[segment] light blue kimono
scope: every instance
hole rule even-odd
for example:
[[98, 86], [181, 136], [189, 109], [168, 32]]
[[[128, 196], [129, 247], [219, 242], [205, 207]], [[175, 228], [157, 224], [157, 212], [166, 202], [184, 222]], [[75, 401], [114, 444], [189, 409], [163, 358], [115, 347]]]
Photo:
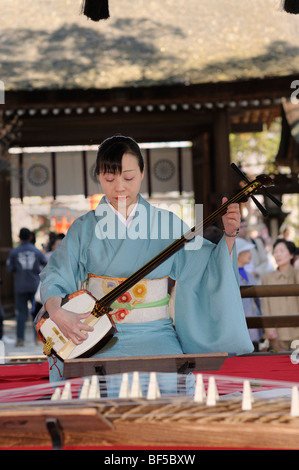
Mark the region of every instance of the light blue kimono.
[[[232, 260], [224, 238], [216, 245], [198, 236], [147, 275], [147, 279], [156, 279], [168, 276], [177, 281], [175, 308], [175, 330], [170, 319], [134, 324], [117, 324], [117, 343], [107, 351], [97, 354], [104, 357], [113, 356], [154, 355], [191, 353], [210, 353], [225, 352], [231, 354], [244, 354], [253, 350], [246, 323], [239, 287], [239, 277], [235, 251]], [[89, 212], [76, 220], [69, 229], [66, 237], [54, 252], [41, 275], [41, 295], [44, 303], [51, 296], [64, 296], [77, 290], [87, 278], [88, 273], [108, 277], [128, 277], [186, 232], [187, 228], [177, 216], [164, 210], [153, 207], [139, 195], [139, 203], [132, 223], [128, 229], [118, 218], [103, 198], [96, 210]], [[55, 360], [55, 367], [50, 366], [53, 381], [59, 377], [54, 374], [57, 366], [62, 371], [62, 364]]]

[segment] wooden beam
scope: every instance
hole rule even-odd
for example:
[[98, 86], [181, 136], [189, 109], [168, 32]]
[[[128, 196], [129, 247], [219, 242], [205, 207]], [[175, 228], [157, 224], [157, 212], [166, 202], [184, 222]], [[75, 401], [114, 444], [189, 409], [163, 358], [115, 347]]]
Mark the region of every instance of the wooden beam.
[[92, 106], [107, 105], [112, 103], [117, 104], [136, 104], [185, 103], [195, 102], [199, 100], [206, 103], [218, 101], [256, 99], [290, 97], [290, 86], [293, 80], [299, 79], [297, 74], [284, 76], [260, 79], [248, 79], [229, 82], [205, 83], [194, 85], [169, 85], [146, 87], [137, 87], [102, 89], [58, 89], [22, 91], [6, 90], [6, 102], [2, 109], [19, 108], [17, 109], [42, 108], [46, 105], [54, 108], [58, 106], [81, 106], [82, 104]]
[[271, 297], [294, 296], [299, 296], [299, 284], [277, 285], [260, 285], [240, 286], [241, 298], [262, 297]]
[[299, 327], [299, 315], [272, 315], [270, 316], [262, 316], [246, 317], [247, 325], [249, 329], [254, 328], [272, 328]]
[[114, 374], [137, 371], [148, 372], [154, 371], [159, 372], [173, 372], [184, 373], [188, 370], [198, 371], [219, 370], [228, 357], [228, 353], [216, 353], [212, 354], [187, 354], [177, 355], [116, 357], [104, 358], [96, 357], [80, 359], [65, 360], [63, 374], [66, 378], [94, 375], [107, 375]]

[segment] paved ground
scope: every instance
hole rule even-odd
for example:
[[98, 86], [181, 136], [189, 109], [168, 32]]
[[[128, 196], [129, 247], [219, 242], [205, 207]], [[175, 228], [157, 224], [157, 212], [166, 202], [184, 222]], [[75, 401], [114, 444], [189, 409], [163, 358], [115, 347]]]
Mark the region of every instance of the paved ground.
[[34, 336], [33, 325], [31, 321], [27, 321], [26, 325], [26, 329], [24, 345], [25, 346], [19, 347], [16, 346], [16, 322], [13, 318], [8, 320], [4, 320], [4, 337], [2, 338], [4, 345], [4, 355], [7, 359], [8, 357], [15, 358], [21, 356], [25, 356], [36, 357], [41, 356], [46, 357], [43, 355], [42, 346], [43, 348], [41, 341], [37, 344]]

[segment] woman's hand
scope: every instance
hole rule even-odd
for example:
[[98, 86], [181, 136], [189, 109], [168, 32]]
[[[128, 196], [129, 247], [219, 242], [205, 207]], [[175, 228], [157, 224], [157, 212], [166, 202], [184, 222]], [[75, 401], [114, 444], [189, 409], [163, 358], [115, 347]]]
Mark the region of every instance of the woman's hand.
[[[234, 237], [237, 233], [239, 229], [241, 220], [241, 215], [239, 205], [238, 203], [231, 203], [227, 208], [226, 213], [222, 216], [222, 220], [224, 228], [224, 233], [226, 236], [226, 240], [230, 253], [233, 247], [235, 238]], [[222, 200], [222, 205], [228, 200], [225, 196]]]
[[[235, 235], [239, 228], [240, 227], [241, 217], [239, 205], [238, 203], [233, 203], [228, 206], [226, 214], [222, 217], [222, 220], [225, 234], [232, 236]], [[228, 199], [224, 197], [223, 199], [222, 197], [222, 204], [224, 204]]]
[[45, 307], [52, 321], [56, 324], [58, 328], [61, 332], [66, 338], [71, 340], [74, 344], [78, 345], [88, 338], [88, 332], [93, 331], [93, 327], [86, 324], [84, 324], [82, 320], [86, 319], [92, 312], [88, 312], [80, 314], [75, 313], [60, 307], [61, 302], [61, 298], [56, 297], [52, 297], [46, 302]]

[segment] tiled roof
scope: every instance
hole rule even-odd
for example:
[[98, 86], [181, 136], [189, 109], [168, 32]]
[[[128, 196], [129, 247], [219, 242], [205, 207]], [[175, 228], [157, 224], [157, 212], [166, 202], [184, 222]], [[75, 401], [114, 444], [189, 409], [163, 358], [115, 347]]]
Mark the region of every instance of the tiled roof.
[[299, 15], [291, 15], [282, 11], [281, 0], [109, 0], [110, 17], [107, 21], [93, 22], [80, 14], [81, 0], [0, 0], [1, 23], [0, 38], [1, 66], [0, 79], [5, 83], [5, 89], [61, 88], [103, 88], [165, 84], [193, 84], [270, 76], [282, 76], [299, 72]]

